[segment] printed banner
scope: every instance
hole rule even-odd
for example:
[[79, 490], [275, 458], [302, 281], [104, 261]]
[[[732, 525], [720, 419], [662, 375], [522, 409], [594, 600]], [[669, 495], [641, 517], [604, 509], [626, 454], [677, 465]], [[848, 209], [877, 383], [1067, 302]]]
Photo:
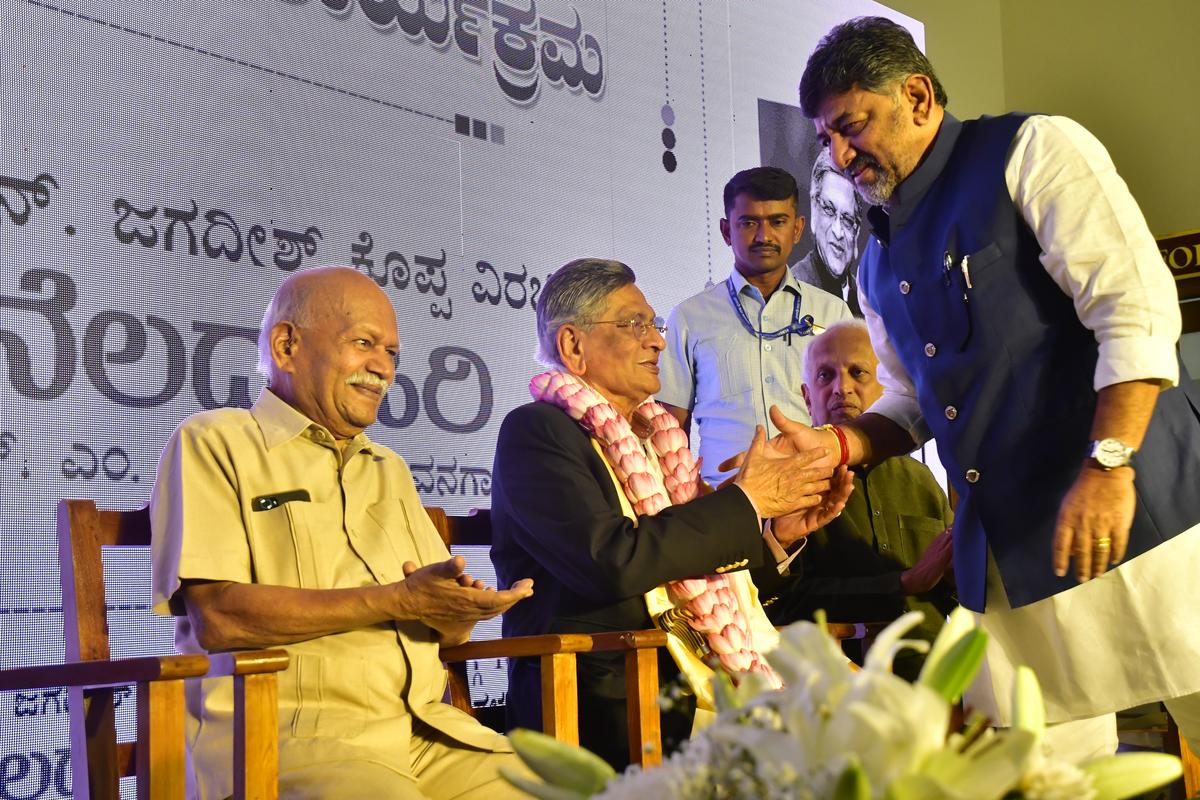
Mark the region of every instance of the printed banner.
[[[0, 152], [0, 564], [0, 668], [63, 659], [53, 510], [59, 497], [94, 498], [102, 507], [133, 508], [146, 502], [160, 450], [179, 421], [204, 408], [250, 405], [261, 390], [255, 343], [264, 306], [285, 276], [315, 264], [346, 263], [372, 277], [394, 301], [402, 340], [401, 370], [370, 436], [405, 456], [425, 502], [458, 514], [489, 505], [494, 439], [506, 411], [526, 401], [535, 345], [534, 309], [546, 275], [573, 257], [594, 256], [625, 260], [659, 313], [729, 273], [732, 261], [718, 231], [723, 185], [736, 170], [760, 164], [760, 108], [796, 107], [796, 86], [807, 55], [829, 26], [862, 13], [884, 13], [921, 32], [917, 24], [867, 0], [637, 0], [224, 0], [175, 6], [144, 0], [0, 0], [0, 60], [4, 129]], [[0, 800], [69, 796], [65, 693], [0, 693]], [[171, 651], [170, 622], [150, 619], [146, 563], [114, 563], [113, 622], [119, 655]], [[129, 696], [122, 705], [122, 727], [132, 736]], [[502, 702], [502, 685], [487, 690], [487, 702]], [[488, 570], [486, 556], [475, 555], [471, 569]]]

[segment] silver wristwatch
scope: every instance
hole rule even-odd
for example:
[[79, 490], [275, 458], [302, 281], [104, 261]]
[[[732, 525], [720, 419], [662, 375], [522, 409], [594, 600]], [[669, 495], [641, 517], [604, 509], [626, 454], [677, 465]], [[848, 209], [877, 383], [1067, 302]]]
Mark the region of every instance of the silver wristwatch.
[[1128, 465], [1136, 449], [1128, 446], [1120, 440], [1113, 438], [1104, 439], [1091, 441], [1087, 455], [1095, 460], [1102, 469], [1109, 470]]

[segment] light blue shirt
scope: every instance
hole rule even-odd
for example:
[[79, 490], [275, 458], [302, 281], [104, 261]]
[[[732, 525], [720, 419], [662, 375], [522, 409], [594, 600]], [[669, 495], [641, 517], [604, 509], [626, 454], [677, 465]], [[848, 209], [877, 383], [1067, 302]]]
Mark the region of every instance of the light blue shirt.
[[[770, 405], [778, 405], [787, 416], [808, 423], [810, 419], [801, 393], [803, 354], [813, 336], [796, 336], [766, 339], [749, 332], [733, 308], [726, 281], [721, 281], [677, 305], [668, 316], [667, 348], [660, 358], [661, 389], [656, 398], [661, 402], [690, 410], [699, 428], [702, 477], [714, 486], [732, 473], [717, 470], [723, 460], [749, 447], [756, 423], [764, 426], [769, 436], [778, 433], [767, 416]], [[800, 283], [788, 269], [782, 283], [765, 304], [761, 292], [734, 269], [729, 278], [750, 324], [769, 334], [791, 324], [795, 300], [799, 297], [799, 315], [811, 315], [816, 326], [826, 327], [835, 322], [853, 318], [845, 301], [814, 286]]]

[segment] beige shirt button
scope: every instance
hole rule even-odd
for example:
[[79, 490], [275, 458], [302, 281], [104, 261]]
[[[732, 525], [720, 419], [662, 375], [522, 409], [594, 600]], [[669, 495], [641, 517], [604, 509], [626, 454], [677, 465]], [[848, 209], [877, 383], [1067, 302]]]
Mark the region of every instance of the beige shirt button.
[[903, 295], [907, 295], [911, 290], [911, 286], [909, 282], [902, 280], [899, 284], [899, 290]]
[[956, 408], [952, 405], [948, 405], [945, 409], [944, 413], [946, 418], [949, 420], [953, 420], [956, 419], [958, 413]]
[[924, 352], [927, 357], [931, 357], [935, 356], [937, 352], [937, 348], [935, 344], [931, 343], [926, 343], [924, 347]]
[[979, 480], [981, 476], [978, 470], [974, 469], [968, 469], [965, 474], [965, 480], [969, 483], [974, 484]]
[[764, 343], [763, 348], [766, 351], [771, 351], [772, 347], [771, 343], [768, 342]]

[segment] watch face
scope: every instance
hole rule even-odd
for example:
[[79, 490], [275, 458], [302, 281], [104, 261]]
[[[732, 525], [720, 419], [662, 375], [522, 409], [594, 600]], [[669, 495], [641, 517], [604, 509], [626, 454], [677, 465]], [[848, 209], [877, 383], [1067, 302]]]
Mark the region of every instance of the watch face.
[[1126, 465], [1133, 450], [1118, 440], [1109, 438], [1096, 442], [1093, 456], [1100, 465], [1107, 468], [1113, 468]]

